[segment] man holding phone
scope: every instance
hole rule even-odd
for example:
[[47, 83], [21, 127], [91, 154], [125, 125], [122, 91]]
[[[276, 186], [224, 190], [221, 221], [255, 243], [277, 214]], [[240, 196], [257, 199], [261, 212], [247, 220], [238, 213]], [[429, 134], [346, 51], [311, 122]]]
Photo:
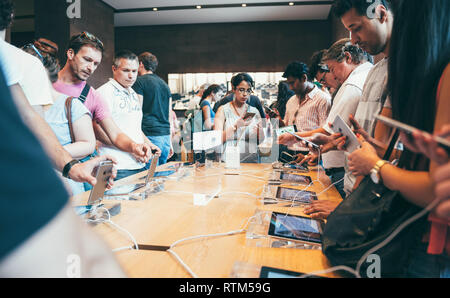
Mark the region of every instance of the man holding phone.
[[[305, 132], [313, 130], [323, 126], [326, 122], [331, 106], [331, 99], [330, 95], [324, 92], [312, 83], [312, 78], [309, 77], [309, 67], [304, 63], [296, 61], [289, 64], [284, 72], [283, 77], [287, 79], [287, 82], [291, 90], [296, 94], [290, 98], [286, 105], [286, 113], [284, 119], [279, 118], [280, 123], [280, 127], [295, 125], [299, 132]], [[299, 153], [303, 154], [308, 153], [309, 149], [297, 143], [287, 148], [291, 155], [295, 155]]]

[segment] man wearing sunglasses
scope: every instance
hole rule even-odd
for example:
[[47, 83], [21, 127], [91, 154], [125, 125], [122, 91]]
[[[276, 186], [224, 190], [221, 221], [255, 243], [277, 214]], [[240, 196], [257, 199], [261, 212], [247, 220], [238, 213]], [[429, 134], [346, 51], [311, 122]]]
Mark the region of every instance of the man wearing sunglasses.
[[67, 61], [64, 67], [58, 74], [58, 81], [52, 85], [57, 91], [67, 95], [76, 97], [83, 101], [87, 109], [92, 113], [95, 133], [98, 140], [105, 144], [112, 144], [120, 150], [132, 154], [137, 161], [142, 162], [147, 162], [151, 156], [151, 149], [147, 143], [138, 144], [128, 137], [115, 123], [112, 118], [111, 113], [103, 97], [94, 89], [88, 86], [86, 81], [94, 72], [101, 62], [104, 50], [104, 44], [96, 37], [86, 31], [72, 37], [69, 43], [67, 54]]

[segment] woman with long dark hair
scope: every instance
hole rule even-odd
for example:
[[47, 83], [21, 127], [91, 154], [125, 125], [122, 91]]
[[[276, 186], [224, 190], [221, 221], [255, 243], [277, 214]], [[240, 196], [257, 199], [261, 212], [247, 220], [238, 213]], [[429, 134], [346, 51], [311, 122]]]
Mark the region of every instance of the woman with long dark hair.
[[202, 97], [200, 101], [200, 108], [202, 112], [203, 120], [203, 130], [213, 130], [215, 114], [212, 107], [212, 104], [220, 100], [223, 93], [220, 86], [216, 84], [213, 84], [206, 89], [203, 93]]
[[[419, 0], [399, 0], [393, 2], [394, 16], [394, 22], [390, 52], [388, 89], [392, 105], [393, 118], [407, 124], [430, 133], [440, 131], [445, 124], [450, 123], [450, 96], [443, 96], [442, 89], [448, 89], [450, 81], [450, 1], [444, 0], [423, 1]], [[414, 146], [410, 146], [410, 139], [405, 135], [401, 135], [400, 140], [409, 148], [403, 152], [400, 163], [404, 165], [403, 170], [389, 163], [380, 164], [376, 173], [387, 188], [401, 193], [403, 197], [411, 203], [423, 208], [430, 205], [436, 198], [431, 177], [436, 167], [435, 163], [431, 162], [424, 156], [414, 151]], [[421, 240], [430, 239], [425, 232], [430, 230], [430, 224], [426, 221], [416, 229], [417, 239], [408, 252], [409, 264], [407, 271], [407, 277], [436, 277], [449, 276], [450, 264], [449, 251], [445, 252], [446, 232], [440, 240], [442, 245], [441, 250], [432, 249], [433, 244], [428, 245]], [[350, 170], [359, 175], [368, 175], [381, 160], [377, 155], [373, 147], [366, 142], [362, 142], [362, 148], [349, 156]], [[433, 251], [433, 255], [427, 254], [427, 250]]]

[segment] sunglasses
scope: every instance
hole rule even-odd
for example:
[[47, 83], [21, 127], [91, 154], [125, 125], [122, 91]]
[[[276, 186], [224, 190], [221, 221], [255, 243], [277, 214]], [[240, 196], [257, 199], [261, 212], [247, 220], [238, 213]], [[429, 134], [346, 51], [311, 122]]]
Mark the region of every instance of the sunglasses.
[[40, 60], [43, 61], [44, 59], [43, 55], [40, 52], [34, 45], [35, 44], [29, 43], [31, 44], [28, 44], [22, 47], [22, 49], [29, 49], [29, 48], [33, 49], [35, 53], [39, 56]]
[[92, 34], [86, 31], [83, 31], [79, 36], [80, 38], [84, 38], [88, 39], [97, 43], [103, 48], [104, 48], [104, 45], [102, 41]]

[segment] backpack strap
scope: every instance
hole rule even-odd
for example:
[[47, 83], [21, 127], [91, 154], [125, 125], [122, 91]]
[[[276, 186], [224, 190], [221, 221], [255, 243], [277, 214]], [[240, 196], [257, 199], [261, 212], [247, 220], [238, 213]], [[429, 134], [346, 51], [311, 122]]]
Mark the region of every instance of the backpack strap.
[[73, 98], [74, 97], [70, 97], [66, 99], [65, 104], [66, 117], [67, 117], [69, 128], [71, 140], [71, 142], [72, 144], [75, 140], [72, 123], [72, 116], [71, 109]]
[[82, 92], [78, 99], [84, 104], [86, 100], [89, 93], [91, 87], [89, 86], [91, 85], [86, 84], [83, 90], [82, 91]]
[[383, 158], [383, 160], [389, 160], [390, 157], [394, 149], [395, 145], [396, 144], [399, 137], [400, 132], [397, 128], [396, 130], [387, 149]]

